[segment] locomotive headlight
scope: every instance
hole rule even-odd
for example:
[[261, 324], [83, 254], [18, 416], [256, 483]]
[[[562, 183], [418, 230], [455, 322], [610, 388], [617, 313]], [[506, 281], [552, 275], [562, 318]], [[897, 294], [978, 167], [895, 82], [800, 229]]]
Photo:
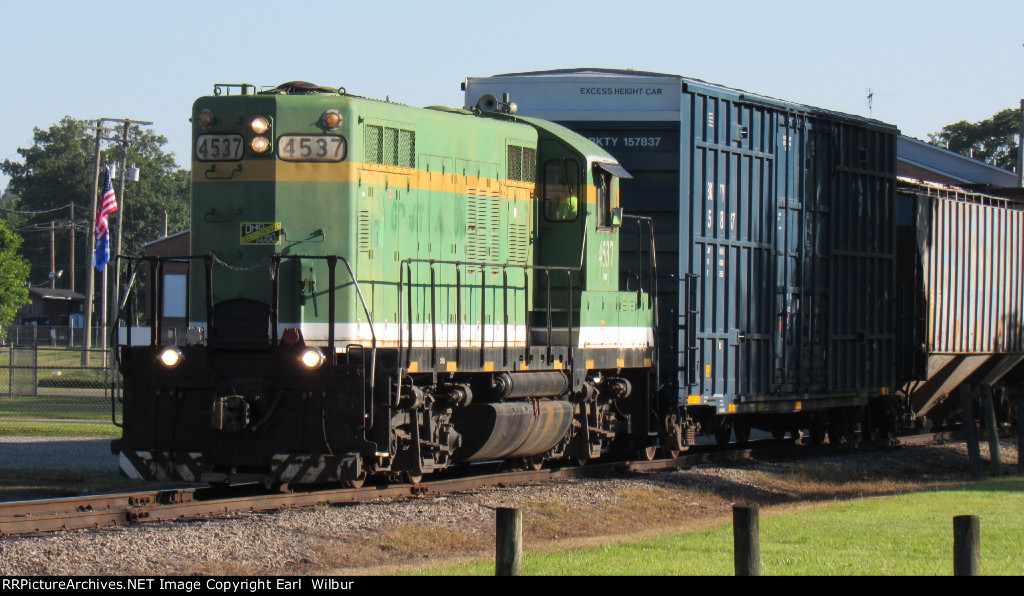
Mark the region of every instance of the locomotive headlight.
[[315, 369], [322, 365], [325, 361], [325, 357], [322, 351], [316, 347], [306, 347], [302, 352], [300, 358], [303, 365], [310, 369]]
[[167, 346], [160, 350], [157, 357], [160, 362], [165, 366], [169, 368], [172, 368], [178, 365], [182, 359], [182, 351], [176, 346]]
[[264, 153], [268, 151], [270, 147], [270, 141], [266, 137], [262, 136], [258, 136], [252, 139], [250, 146], [252, 150], [257, 153]]
[[270, 126], [269, 122], [266, 117], [259, 116], [261, 117], [255, 117], [250, 123], [250, 127], [253, 132], [258, 135], [263, 135], [269, 130]]
[[333, 109], [323, 113], [322, 120], [323, 126], [329, 129], [334, 130], [341, 126], [343, 118], [339, 111]]
[[201, 111], [199, 118], [199, 122], [201, 127], [206, 128], [210, 127], [214, 122], [214, 117], [211, 110], [205, 109]]

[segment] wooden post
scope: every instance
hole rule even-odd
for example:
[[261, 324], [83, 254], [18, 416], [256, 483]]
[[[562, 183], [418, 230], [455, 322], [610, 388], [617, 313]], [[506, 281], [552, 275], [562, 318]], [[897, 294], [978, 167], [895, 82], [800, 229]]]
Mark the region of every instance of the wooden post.
[[992, 470], [995, 477], [1001, 477], [1001, 457], [999, 439], [997, 432], [992, 387], [988, 383], [981, 385], [981, 402], [984, 422], [989, 445]]
[[980, 520], [977, 515], [954, 516], [953, 522], [954, 528], [954, 576], [975, 576], [980, 574]]
[[975, 480], [979, 480], [983, 478], [980, 454], [980, 449], [977, 426], [973, 414], [973, 409], [971, 403], [971, 390], [969, 385], [964, 384], [960, 386], [960, 394], [964, 420], [963, 421], [967, 436], [967, 444], [972, 475]]
[[496, 513], [496, 576], [520, 576], [522, 571], [522, 533], [523, 527], [521, 510], [513, 508], [497, 508]]
[[757, 505], [734, 505], [733, 509], [734, 519], [733, 529], [734, 539], [734, 552], [735, 574], [739, 576], [760, 576], [759, 518], [759, 511]]

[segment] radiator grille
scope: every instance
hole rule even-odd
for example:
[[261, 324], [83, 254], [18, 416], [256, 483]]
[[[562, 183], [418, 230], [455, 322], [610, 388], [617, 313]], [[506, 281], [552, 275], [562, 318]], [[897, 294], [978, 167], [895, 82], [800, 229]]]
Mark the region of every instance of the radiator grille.
[[508, 153], [508, 179], [519, 181], [535, 182], [535, 174], [536, 162], [535, 149], [513, 145], [509, 145], [507, 149]]
[[365, 162], [371, 163], [412, 168], [415, 164], [415, 132], [376, 125], [366, 125], [364, 135], [364, 146]]

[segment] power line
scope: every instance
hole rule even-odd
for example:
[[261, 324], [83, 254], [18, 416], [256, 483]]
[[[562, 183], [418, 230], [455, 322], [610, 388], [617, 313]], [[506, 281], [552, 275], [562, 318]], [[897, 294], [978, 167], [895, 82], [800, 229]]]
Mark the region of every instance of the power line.
[[68, 204], [60, 207], [56, 207], [48, 210], [36, 211], [22, 211], [8, 208], [0, 207], [0, 210], [20, 214], [37, 215], [52, 212], [52, 211], [65, 210], [73, 204]]
[[60, 229], [64, 230], [73, 227], [77, 230], [86, 230], [89, 222], [83, 219], [79, 219], [72, 222], [66, 219], [61, 220], [53, 220], [49, 222], [37, 222], [20, 226], [16, 228], [9, 228], [13, 231], [20, 232], [50, 231], [51, 225], [56, 229]]

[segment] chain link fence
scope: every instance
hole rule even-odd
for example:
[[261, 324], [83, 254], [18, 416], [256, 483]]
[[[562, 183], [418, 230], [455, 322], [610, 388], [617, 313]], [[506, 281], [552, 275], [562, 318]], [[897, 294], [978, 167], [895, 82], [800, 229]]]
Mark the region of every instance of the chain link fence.
[[[120, 435], [120, 430], [114, 421], [121, 422], [120, 402], [120, 374], [115, 370], [111, 351], [99, 349], [83, 351], [83, 329], [41, 326], [11, 326], [0, 330], [0, 436], [85, 436], [114, 437]], [[102, 336], [97, 335], [94, 345], [102, 345]]]

